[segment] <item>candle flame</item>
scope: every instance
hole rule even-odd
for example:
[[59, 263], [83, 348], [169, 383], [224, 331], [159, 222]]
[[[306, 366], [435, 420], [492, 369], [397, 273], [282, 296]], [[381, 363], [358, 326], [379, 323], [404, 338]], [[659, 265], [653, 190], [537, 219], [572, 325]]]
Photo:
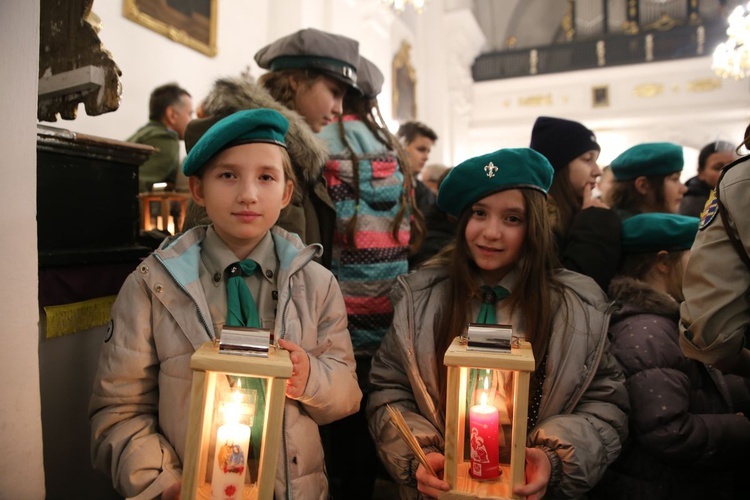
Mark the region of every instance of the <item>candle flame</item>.
[[241, 403], [242, 399], [241, 391], [237, 390], [232, 393], [232, 401], [226, 401], [223, 407], [224, 419], [226, 424], [235, 424], [239, 423], [242, 411]]
[[488, 400], [488, 396], [487, 392], [482, 392], [480, 395], [480, 404], [483, 406], [487, 405]]

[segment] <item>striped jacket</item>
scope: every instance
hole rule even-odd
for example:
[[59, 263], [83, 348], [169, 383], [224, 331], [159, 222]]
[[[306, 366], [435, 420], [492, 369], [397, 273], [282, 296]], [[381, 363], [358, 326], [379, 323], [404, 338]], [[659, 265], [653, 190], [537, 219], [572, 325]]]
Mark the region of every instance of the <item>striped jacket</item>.
[[[398, 229], [397, 238], [393, 238], [393, 224], [403, 205], [404, 177], [395, 152], [389, 149], [374, 136], [364, 123], [351, 117], [344, 117], [342, 122], [347, 143], [357, 157], [357, 163], [353, 162], [347, 145], [341, 140], [338, 122], [328, 125], [319, 134], [328, 144], [330, 157], [326, 164], [325, 173], [329, 194], [336, 207], [336, 222], [332, 255], [332, 271], [338, 279], [344, 296], [355, 355], [372, 355], [377, 349], [392, 320], [393, 308], [387, 296], [397, 276], [408, 272], [407, 254], [410, 232], [409, 212], [404, 212]], [[347, 242], [347, 230], [352, 219], [356, 215], [352, 242]]]

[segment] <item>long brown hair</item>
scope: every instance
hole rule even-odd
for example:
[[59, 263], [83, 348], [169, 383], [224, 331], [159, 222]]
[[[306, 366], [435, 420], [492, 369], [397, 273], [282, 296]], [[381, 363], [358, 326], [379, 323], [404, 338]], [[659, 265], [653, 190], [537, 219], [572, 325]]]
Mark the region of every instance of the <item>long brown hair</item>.
[[568, 233], [574, 217], [582, 209], [582, 198], [577, 195], [570, 180], [569, 167], [569, 163], [554, 173], [553, 181], [549, 191], [549, 203], [553, 204], [557, 212], [557, 219], [551, 229], [564, 241]]
[[301, 84], [310, 87], [319, 79], [325, 75], [314, 70], [306, 69], [287, 69], [285, 70], [270, 71], [264, 74], [258, 79], [258, 83], [266, 89], [276, 101], [284, 105], [291, 110], [296, 110], [295, 101], [296, 93], [291, 84], [291, 79], [294, 78]]
[[[396, 152], [399, 171], [403, 174], [404, 180], [401, 193], [400, 208], [392, 223], [391, 234], [394, 240], [398, 242], [398, 233], [404, 216], [411, 215], [410, 232], [409, 255], [414, 254], [420, 248], [426, 232], [424, 218], [416, 206], [413, 193], [413, 184], [411, 171], [405, 162], [406, 155], [400, 143], [390, 132], [386, 126], [379, 109], [377, 99], [364, 97], [348, 92], [345, 97], [343, 107], [345, 115], [353, 115], [363, 123], [377, 140], [388, 149]], [[339, 120], [338, 127], [340, 138], [348, 150], [352, 164], [353, 176], [353, 186], [355, 197], [355, 207], [359, 204], [360, 195], [359, 186], [359, 159], [346, 136], [343, 120]], [[355, 245], [355, 231], [358, 214], [356, 209], [347, 226], [345, 243], [350, 246]], [[376, 118], [374, 111], [378, 114], [380, 121]]]
[[654, 193], [654, 198], [653, 205], [643, 194], [639, 193], [635, 185], [635, 179], [624, 180], [620, 181], [615, 180], [610, 191], [609, 198], [612, 208], [622, 210], [633, 214], [637, 214], [645, 212], [672, 212], [666, 204], [666, 199], [664, 193], [664, 185], [667, 175], [655, 175], [653, 176], [645, 176], [650, 190]]
[[[518, 262], [518, 285], [506, 300], [511, 313], [518, 310], [538, 365], [544, 357], [552, 330], [556, 301], [563, 300], [563, 287], [554, 274], [559, 265], [553, 243], [551, 230], [547, 216], [545, 195], [538, 191], [529, 189], [520, 189], [526, 206], [527, 229], [521, 258]], [[464, 333], [470, 320], [471, 300], [479, 296], [479, 270], [472, 258], [464, 237], [466, 228], [471, 216], [471, 209], [466, 207], [459, 218], [456, 241], [426, 263], [424, 267], [445, 267], [448, 271], [448, 293], [434, 320], [434, 339], [441, 407], [445, 409], [446, 380], [447, 374], [443, 361], [446, 350], [456, 336]]]

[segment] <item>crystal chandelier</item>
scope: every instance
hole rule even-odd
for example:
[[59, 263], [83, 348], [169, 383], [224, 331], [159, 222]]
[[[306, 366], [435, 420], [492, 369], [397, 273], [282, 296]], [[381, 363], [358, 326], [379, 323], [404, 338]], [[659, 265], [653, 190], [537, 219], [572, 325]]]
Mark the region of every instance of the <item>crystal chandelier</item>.
[[726, 31], [728, 38], [726, 42], [719, 44], [713, 54], [712, 69], [723, 78], [731, 77], [735, 79], [740, 79], [750, 75], [750, 1], [746, 6], [737, 6], [729, 17], [729, 26]]
[[405, 12], [406, 5], [411, 4], [417, 13], [421, 13], [425, 7], [426, 3], [430, 0], [381, 0], [387, 5], [395, 10], [399, 13]]

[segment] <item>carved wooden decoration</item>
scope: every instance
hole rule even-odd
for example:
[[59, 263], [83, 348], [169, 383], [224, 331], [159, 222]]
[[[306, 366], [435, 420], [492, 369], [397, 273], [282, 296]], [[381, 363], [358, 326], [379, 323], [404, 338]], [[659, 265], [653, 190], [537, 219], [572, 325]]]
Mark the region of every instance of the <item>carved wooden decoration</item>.
[[103, 46], [91, 21], [97, 17], [91, 13], [93, 0], [41, 0], [40, 11], [40, 44], [38, 117], [40, 121], [56, 121], [58, 113], [62, 119], [72, 120], [76, 118], [78, 105], [83, 102], [87, 114], [93, 116], [117, 110], [120, 102], [120, 80], [121, 72], [108, 51]]

